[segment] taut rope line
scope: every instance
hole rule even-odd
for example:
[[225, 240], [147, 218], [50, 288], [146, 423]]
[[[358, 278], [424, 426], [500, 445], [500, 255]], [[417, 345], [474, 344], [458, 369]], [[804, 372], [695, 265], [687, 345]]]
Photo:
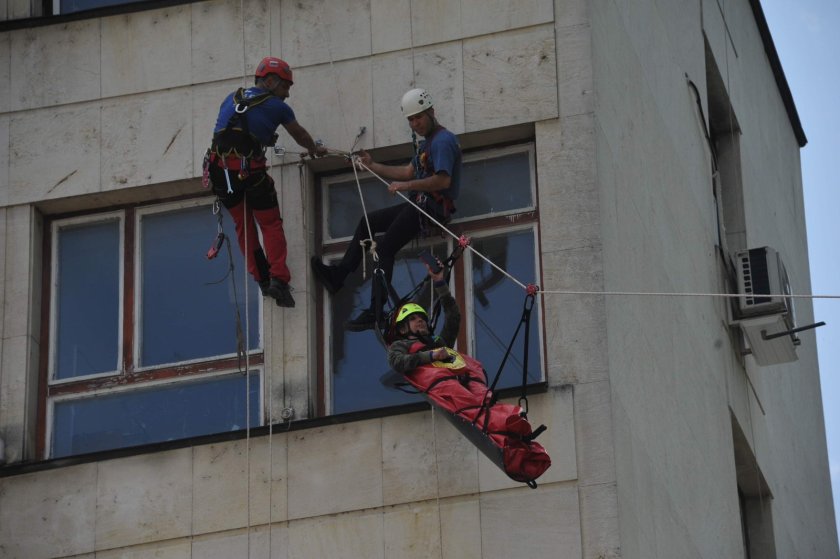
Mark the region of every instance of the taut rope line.
[[[575, 290], [552, 290], [536, 289], [535, 293], [558, 295], [598, 296], [639, 296], [662, 297], [706, 297], [739, 298], [746, 296], [743, 294], [703, 292], [651, 292], [629, 291], [597, 291]], [[467, 248], [509, 279], [527, 291], [531, 287], [525, 284], [497, 265], [477, 250], [471, 245], [467, 245]], [[809, 299], [840, 299], [840, 295], [829, 294], [827, 295], [772, 293], [766, 294], [762, 293], [755, 296], [768, 297], [779, 297]], [[461, 237], [450, 230], [401, 192], [395, 192], [414, 207], [442, 230], [458, 241]], [[366, 170], [386, 185], [391, 184], [359, 160], [358, 156], [352, 155], [357, 186], [360, 181], [356, 172], [356, 165]], [[361, 196], [361, 190], [359, 185], [359, 191]]]

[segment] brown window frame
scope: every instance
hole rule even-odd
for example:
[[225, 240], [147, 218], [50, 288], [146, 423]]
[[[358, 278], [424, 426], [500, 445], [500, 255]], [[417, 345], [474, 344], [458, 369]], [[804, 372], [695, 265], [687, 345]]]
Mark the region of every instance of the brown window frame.
[[[41, 459], [50, 459], [50, 405], [55, 398], [100, 394], [109, 390], [187, 377], [204, 378], [235, 372], [242, 368], [244, 361], [235, 356], [203, 359], [177, 364], [138, 367], [135, 361], [135, 346], [138, 340], [140, 325], [135, 323], [135, 308], [137, 232], [138, 225], [137, 212], [145, 209], [170, 207], [174, 203], [185, 202], [184, 207], [204, 205], [206, 196], [186, 196], [172, 199], [113, 207], [87, 212], [46, 216], [43, 224], [41, 306], [37, 423], [36, 434], [36, 455]], [[90, 218], [91, 222], [106, 214], [121, 214], [122, 238], [121, 264], [122, 268], [121, 329], [119, 369], [115, 374], [51, 382], [51, 340], [53, 287], [52, 283], [53, 259], [53, 228], [55, 224], [73, 218]], [[265, 358], [264, 347], [247, 352], [247, 368], [264, 370]], [[213, 199], [207, 198], [206, 203], [209, 209]], [[238, 250], [233, 239], [234, 250]]]

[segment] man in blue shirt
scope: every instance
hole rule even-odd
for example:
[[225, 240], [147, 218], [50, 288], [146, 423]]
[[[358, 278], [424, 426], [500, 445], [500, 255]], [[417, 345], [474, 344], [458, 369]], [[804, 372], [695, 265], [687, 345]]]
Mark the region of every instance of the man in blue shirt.
[[[461, 151], [456, 137], [436, 120], [431, 96], [424, 89], [412, 89], [402, 97], [401, 108], [413, 133], [423, 137], [414, 158], [407, 165], [387, 165], [374, 162], [367, 152], [360, 152], [360, 162], [381, 177], [392, 181], [388, 187], [389, 193], [406, 192], [409, 198], [441, 222], [447, 222], [454, 209], [454, 201], [459, 195], [461, 170]], [[418, 235], [426, 225], [426, 218], [408, 202], [369, 212], [367, 217], [372, 233], [385, 233], [376, 241], [380, 267], [384, 273], [386, 280], [390, 285], [396, 253]], [[353, 239], [341, 261], [336, 265], [326, 265], [317, 257], [311, 258], [311, 265], [315, 276], [331, 294], [340, 290], [346, 277], [357, 268], [363, 256], [361, 241], [368, 238], [367, 223], [363, 217], [358, 224]], [[375, 301], [384, 302], [387, 298], [379, 282], [374, 280], [370, 307], [345, 325], [352, 331], [361, 331], [374, 328], [378, 310]]]
[[[266, 168], [265, 148], [274, 145], [277, 139], [276, 130], [281, 124], [298, 144], [308, 150], [310, 157], [326, 154], [325, 148], [317, 145], [308, 132], [297, 122], [294, 112], [285, 101], [293, 84], [292, 71], [286, 62], [278, 58], [266, 57], [260, 62], [255, 73], [255, 87], [240, 89], [227, 96], [221, 106], [214, 131], [213, 140], [205, 162], [205, 168], [214, 192], [229, 212], [235, 224], [240, 247], [246, 258], [248, 271], [259, 284], [263, 294], [274, 298], [279, 306], [292, 307], [296, 304], [289, 290], [290, 273], [286, 264], [287, 246], [274, 183]], [[265, 248], [260, 245], [257, 225], [261, 231]]]

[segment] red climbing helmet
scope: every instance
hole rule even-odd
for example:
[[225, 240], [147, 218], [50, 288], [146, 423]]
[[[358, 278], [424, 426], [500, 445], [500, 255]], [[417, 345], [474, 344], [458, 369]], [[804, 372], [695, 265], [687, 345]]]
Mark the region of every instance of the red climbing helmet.
[[293, 75], [289, 64], [281, 59], [274, 57], [264, 57], [257, 67], [255, 74], [255, 79], [264, 78], [270, 74], [274, 74], [278, 76], [282, 79], [293, 83]]

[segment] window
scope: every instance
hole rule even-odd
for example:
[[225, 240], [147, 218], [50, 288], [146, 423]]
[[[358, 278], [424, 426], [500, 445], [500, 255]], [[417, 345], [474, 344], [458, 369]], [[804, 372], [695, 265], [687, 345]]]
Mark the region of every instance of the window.
[[[461, 191], [453, 221], [448, 227], [453, 232], [471, 237], [473, 247], [523, 283], [536, 283], [539, 273], [535, 170], [533, 143], [465, 153]], [[324, 299], [320, 309], [324, 320], [319, 336], [322, 358], [319, 392], [323, 395], [321, 414], [345, 413], [420, 401], [420, 396], [406, 394], [384, 386], [379, 379], [389, 371], [385, 351], [373, 332], [347, 332], [344, 323], [369, 305], [372, 264], [368, 255], [365, 265], [366, 277], [358, 270], [347, 278], [343, 289], [333, 296], [323, 293]], [[461, 308], [463, 318], [459, 348], [482, 362], [492, 380], [521, 317], [525, 294], [521, 288], [480, 258], [467, 251], [454, 267], [450, 286]], [[320, 184], [321, 231], [319, 245], [325, 261], [338, 261], [343, 254], [362, 214], [362, 207], [353, 173], [321, 177]], [[410, 244], [397, 256], [392, 284], [401, 297], [427, 276], [425, 269], [416, 256], [426, 246], [444, 260], [454, 248], [455, 242], [448, 234], [444, 237], [434, 230], [430, 237]], [[543, 381], [539, 308], [536, 304], [531, 320], [528, 382]], [[363, 176], [360, 181], [367, 211], [403, 202], [402, 198], [390, 196], [378, 178]], [[501, 388], [519, 385], [522, 379], [523, 336], [521, 331], [497, 386]], [[428, 309], [433, 301], [431, 289], [418, 297]]]
[[52, 0], [51, 6], [53, 15], [66, 14], [106, 7], [120, 5], [136, 3], [141, 0], [112, 0]]
[[[42, 411], [44, 442], [40, 453], [52, 458], [240, 429], [261, 424], [260, 406], [262, 353], [260, 292], [251, 281], [245, 306], [244, 264], [229, 219], [222, 219], [223, 230], [234, 243], [229, 252], [224, 247], [217, 258], [209, 261], [205, 255], [217, 232], [217, 222], [206, 199], [169, 204], [128, 208], [118, 211], [49, 221], [49, 283], [48, 358], [41, 361], [46, 382]], [[248, 366], [238, 356], [238, 330], [248, 342]]]
[[736, 488], [739, 507], [743, 552], [743, 556], [747, 559], [755, 558], [772, 559], [776, 557], [775, 539], [773, 527], [773, 498], [765, 477], [737, 418], [731, 413], [734, 459], [734, 465], [736, 476]]
[[746, 235], [746, 225], [741, 171], [740, 138], [741, 133], [737, 118], [730, 102], [726, 84], [721, 76], [710, 49], [706, 44], [706, 74], [709, 117], [709, 138], [713, 152], [712, 162], [713, 194], [718, 214], [718, 228], [719, 244], [726, 256], [747, 248]]

